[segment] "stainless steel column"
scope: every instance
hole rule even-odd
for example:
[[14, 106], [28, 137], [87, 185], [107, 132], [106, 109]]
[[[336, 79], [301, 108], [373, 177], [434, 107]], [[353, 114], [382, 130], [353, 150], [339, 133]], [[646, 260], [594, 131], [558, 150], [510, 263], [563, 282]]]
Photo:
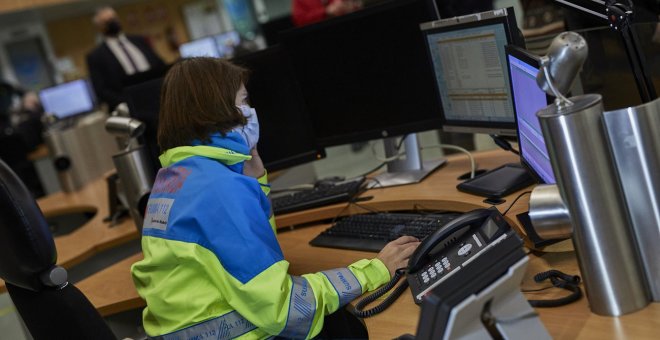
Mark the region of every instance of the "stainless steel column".
[[637, 247], [641, 256], [651, 292], [655, 301], [660, 301], [660, 146], [660, 98], [639, 106], [604, 113], [604, 121], [608, 134], [610, 145], [613, 152], [637, 241]]
[[116, 154], [112, 158], [116, 168], [120, 181], [125, 193], [129, 212], [134, 221], [136, 226], [140, 232], [142, 231], [144, 212], [146, 205], [146, 201], [153, 185], [154, 181], [153, 171], [144, 146], [139, 147]]
[[602, 99], [600, 95], [585, 95], [571, 98], [575, 105], [560, 109], [553, 105], [537, 112], [561, 194], [569, 210], [574, 230], [573, 239], [591, 310], [597, 314], [616, 316], [639, 310], [651, 302], [641, 263], [635, 248], [634, 239], [616, 169], [612, 159], [602, 121]]

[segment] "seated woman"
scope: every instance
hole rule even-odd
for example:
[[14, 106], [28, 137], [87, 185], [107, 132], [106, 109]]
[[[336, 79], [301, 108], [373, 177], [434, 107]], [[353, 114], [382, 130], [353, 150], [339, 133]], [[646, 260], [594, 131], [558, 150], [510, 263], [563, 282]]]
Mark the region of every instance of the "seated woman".
[[341, 308], [353, 299], [386, 283], [397, 268], [404, 267], [420, 241], [412, 237], [403, 237], [388, 244], [374, 259], [355, 262], [347, 267], [299, 276], [288, 275], [289, 264], [284, 258], [276, 237], [274, 221], [268, 196], [269, 189], [264, 168], [256, 148], [259, 129], [255, 111], [247, 105], [247, 71], [224, 60], [209, 58], [193, 58], [180, 61], [171, 68], [163, 82], [158, 140], [163, 153], [160, 158], [163, 168], [159, 172], [148, 203], [143, 229], [142, 244], [144, 259], [132, 266], [133, 279], [139, 293], [148, 303], [143, 315], [144, 327], [149, 336], [171, 339], [221, 338], [261, 339], [276, 336], [291, 338], [313, 338], [322, 331], [325, 317]]

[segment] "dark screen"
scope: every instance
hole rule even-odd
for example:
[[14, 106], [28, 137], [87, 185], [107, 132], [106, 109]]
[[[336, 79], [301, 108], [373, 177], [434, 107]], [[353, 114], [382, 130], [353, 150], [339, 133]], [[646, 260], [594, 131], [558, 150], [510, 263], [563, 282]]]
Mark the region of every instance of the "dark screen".
[[[270, 172], [310, 161], [323, 157], [323, 153], [316, 145], [312, 129], [306, 114], [298, 86], [292, 74], [288, 58], [280, 47], [273, 48], [236, 58], [233, 62], [242, 65], [251, 71], [247, 86], [250, 104], [256, 109], [260, 124], [260, 139], [258, 145], [259, 152], [265, 166]], [[158, 79], [126, 88], [127, 102], [131, 116], [144, 122], [146, 126], [143, 142], [149, 153], [155, 169], [161, 168], [158, 159], [160, 152], [157, 142], [158, 119], [162, 79]]]
[[300, 83], [319, 143], [323, 145], [334, 145], [440, 128], [440, 107], [435, 100], [433, 80], [428, 64], [424, 40], [419, 27], [420, 23], [436, 20], [436, 13], [432, 1], [418, 0], [401, 0], [388, 2], [340, 17], [286, 32], [282, 35], [281, 40], [293, 58], [295, 73]]
[[308, 116], [299, 86], [294, 76], [289, 57], [285, 50], [278, 45], [264, 50], [235, 58], [233, 62], [250, 70], [250, 76], [246, 87], [250, 104], [256, 110], [260, 124], [260, 140], [258, 144], [259, 153], [266, 167], [271, 171], [276, 170], [321, 158], [323, 154], [317, 146], [311, 123]]

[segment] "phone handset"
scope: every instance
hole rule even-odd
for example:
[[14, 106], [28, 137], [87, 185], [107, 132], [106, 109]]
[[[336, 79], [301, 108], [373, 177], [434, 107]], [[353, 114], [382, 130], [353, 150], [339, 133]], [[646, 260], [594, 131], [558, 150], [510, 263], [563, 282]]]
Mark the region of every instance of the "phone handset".
[[445, 226], [426, 238], [419, 246], [410, 258], [408, 264], [408, 272], [412, 273], [416, 272], [429, 261], [431, 256], [438, 253], [454, 242], [458, 238], [468, 231], [468, 228], [472, 226], [480, 226], [484, 219], [490, 216], [493, 211], [489, 209], [478, 209], [468, 212], [449, 222]]
[[493, 209], [477, 209], [462, 215], [448, 223], [423, 240], [411, 257], [407, 268], [403, 268], [397, 269], [390, 282], [385, 285], [355, 304], [353, 312], [356, 316], [363, 318], [369, 317], [377, 314], [381, 312], [391, 305], [403, 292], [409, 285], [407, 280], [397, 286], [393, 292], [381, 303], [375, 307], [368, 310], [362, 310], [362, 308], [390, 291], [405, 274], [417, 272], [420, 269], [428, 262], [431, 256], [440, 252], [448, 246], [453, 244], [455, 240], [467, 232], [473, 226], [480, 226], [484, 220], [492, 214]]

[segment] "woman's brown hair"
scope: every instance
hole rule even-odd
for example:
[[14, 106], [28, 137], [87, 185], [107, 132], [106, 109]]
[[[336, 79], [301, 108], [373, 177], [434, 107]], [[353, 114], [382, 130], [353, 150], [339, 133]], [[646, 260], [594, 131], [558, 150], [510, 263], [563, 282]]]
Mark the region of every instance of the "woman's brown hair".
[[162, 152], [175, 147], [190, 145], [195, 140], [206, 142], [210, 141], [210, 135], [219, 132], [224, 134], [237, 126], [246, 124], [246, 119], [235, 104], [236, 94], [247, 80], [248, 71], [227, 61], [222, 59], [202, 57], [181, 60], [172, 66], [165, 77], [161, 91], [158, 136], [158, 142]]

